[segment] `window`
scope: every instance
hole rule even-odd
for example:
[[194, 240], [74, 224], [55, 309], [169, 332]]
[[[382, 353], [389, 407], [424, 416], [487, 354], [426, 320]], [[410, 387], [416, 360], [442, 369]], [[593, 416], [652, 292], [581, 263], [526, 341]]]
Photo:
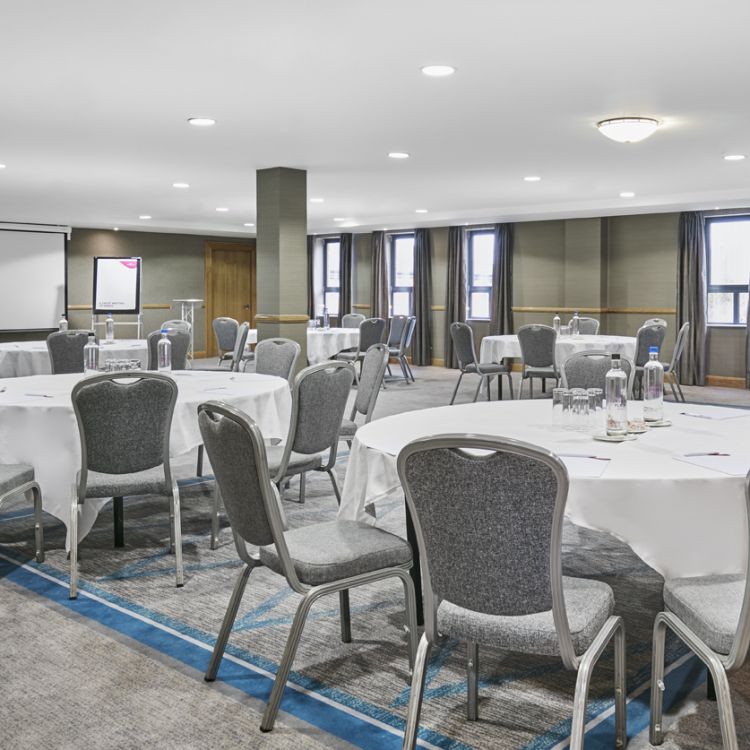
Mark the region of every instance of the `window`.
[[340, 279], [340, 241], [337, 239], [324, 239], [324, 303], [328, 310], [330, 316], [339, 316]]
[[413, 307], [414, 267], [414, 237], [411, 233], [401, 235], [392, 235], [390, 245], [390, 271], [391, 315], [411, 315]]
[[494, 249], [494, 232], [490, 230], [468, 231], [467, 242], [467, 251], [468, 255], [467, 264], [467, 313], [469, 319], [489, 319], [493, 271]]
[[710, 218], [706, 222], [708, 291], [707, 298], [707, 320], [709, 324], [745, 325], [747, 321], [748, 291], [748, 280], [750, 276], [750, 216]]

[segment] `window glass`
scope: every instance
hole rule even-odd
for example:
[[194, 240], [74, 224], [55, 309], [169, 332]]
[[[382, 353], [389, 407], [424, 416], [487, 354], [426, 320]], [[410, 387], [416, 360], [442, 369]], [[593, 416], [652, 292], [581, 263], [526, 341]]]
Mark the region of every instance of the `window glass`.
[[469, 319], [489, 319], [494, 257], [494, 233], [490, 230], [475, 230], [467, 232], [467, 315]]
[[744, 292], [739, 294], [739, 322], [744, 325], [748, 324], [747, 323], [748, 301], [748, 292]]
[[409, 316], [411, 311], [411, 294], [408, 292], [393, 292], [392, 311], [392, 315], [402, 315]]
[[340, 243], [337, 241], [330, 241], [326, 243], [326, 288], [334, 287], [337, 288], [340, 286]]
[[337, 316], [339, 312], [339, 292], [328, 292], [328, 290], [325, 294], [325, 304], [329, 311], [329, 315]]
[[394, 239], [394, 287], [413, 287], [414, 261], [414, 241], [413, 237], [399, 237]]
[[472, 292], [470, 302], [471, 318], [490, 319], [490, 296], [489, 292]]
[[734, 295], [730, 292], [717, 293], [711, 292], [708, 294], [707, 317], [708, 321], [714, 323], [725, 323], [730, 324], [734, 322]]
[[706, 245], [708, 286], [707, 293], [707, 320], [709, 324], [722, 324], [737, 325], [746, 324], [747, 315], [748, 281], [750, 277], [750, 216], [708, 218], [706, 224]]
[[490, 287], [492, 284], [493, 266], [493, 250], [494, 240], [492, 234], [486, 233], [473, 233], [473, 240], [471, 244], [472, 256], [472, 277], [471, 282], [472, 286], [479, 286]]

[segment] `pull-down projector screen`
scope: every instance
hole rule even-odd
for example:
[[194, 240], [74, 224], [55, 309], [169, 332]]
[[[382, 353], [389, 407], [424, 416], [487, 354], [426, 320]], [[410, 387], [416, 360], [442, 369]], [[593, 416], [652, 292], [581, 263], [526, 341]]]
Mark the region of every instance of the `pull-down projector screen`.
[[66, 230], [62, 227], [57, 231], [42, 231], [7, 229], [0, 226], [0, 331], [37, 331], [57, 328], [60, 316], [66, 309]]

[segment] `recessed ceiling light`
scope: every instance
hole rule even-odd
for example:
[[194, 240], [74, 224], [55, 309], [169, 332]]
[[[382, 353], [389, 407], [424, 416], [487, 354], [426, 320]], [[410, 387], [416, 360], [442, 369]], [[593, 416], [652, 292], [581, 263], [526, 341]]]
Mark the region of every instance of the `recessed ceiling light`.
[[139, 217], [138, 218], [142, 220], [149, 220], [153, 217], [150, 215], [139, 215]]
[[747, 157], [746, 156], [742, 154], [729, 154], [722, 157], [727, 161], [739, 161], [743, 160]]
[[389, 152], [388, 157], [392, 159], [406, 159], [410, 158], [410, 154], [406, 152]]
[[176, 182], [172, 184], [173, 187], [179, 189], [186, 189], [190, 187], [191, 186], [187, 183], [183, 182]]
[[114, 226], [113, 231], [117, 232], [119, 231], [119, 227], [115, 227]]
[[248, 227], [253, 227], [256, 225], [253, 223], [244, 223], [243, 226]]
[[229, 210], [229, 208], [225, 207], [217, 207], [215, 210], [218, 212], [228, 212]]
[[4, 164], [0, 164], [0, 169], [5, 169], [6, 167], [6, 165]]
[[335, 217], [334, 216], [333, 221], [340, 222], [351, 221], [351, 219], [342, 217]]
[[661, 123], [657, 120], [653, 118], [637, 117], [622, 117], [608, 119], [597, 122], [596, 125], [600, 132], [607, 137], [618, 142], [628, 143], [632, 143], [641, 141], [653, 134]]
[[524, 181], [529, 182], [537, 182], [541, 181], [541, 177], [540, 176], [532, 175], [533, 176], [528, 176], [524, 177]]
[[720, 207], [719, 206], [715, 206], [714, 209], [715, 210], [720, 210]]
[[415, 212], [415, 213], [424, 214], [428, 213], [428, 209], [423, 209], [424, 208], [420, 209], [416, 209]]
[[315, 198], [310, 198], [310, 202], [313, 203], [323, 203], [325, 199], [320, 197], [313, 197]]
[[350, 228], [358, 226], [359, 225], [355, 222], [351, 221], [347, 221], [339, 225], [343, 228]]
[[624, 191], [619, 194], [621, 198], [631, 198], [635, 197], [635, 193], [631, 191]]
[[425, 75], [431, 77], [445, 77], [454, 74], [456, 70], [453, 66], [442, 64], [436, 64], [434, 65], [428, 65], [421, 68], [421, 72]]
[[187, 121], [190, 125], [198, 127], [209, 127], [215, 125], [216, 121], [212, 118], [204, 117], [190, 117]]

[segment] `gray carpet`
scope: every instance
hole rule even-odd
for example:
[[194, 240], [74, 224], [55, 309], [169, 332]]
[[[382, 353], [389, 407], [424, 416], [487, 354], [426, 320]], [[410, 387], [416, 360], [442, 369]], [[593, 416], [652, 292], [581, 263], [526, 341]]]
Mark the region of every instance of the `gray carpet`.
[[[288, 748], [349, 747], [348, 743], [282, 711], [275, 732], [264, 736], [257, 730], [263, 703], [224, 683], [204, 684], [200, 671], [3, 578], [0, 653], [7, 699], [0, 704], [3, 746], [102, 748], [184, 748], [213, 747]], [[87, 587], [207, 642], [216, 634], [238, 567], [228, 528], [224, 524], [219, 551], [208, 548], [210, 482], [183, 485], [186, 586], [175, 590], [170, 557], [163, 554], [168, 536], [166, 505], [155, 498], [126, 500], [126, 549], [112, 550], [111, 509], [106, 508], [81, 548], [80, 574]], [[446, 740], [440, 746], [490, 748], [552, 747], [564, 734], [571, 710], [574, 678], [554, 660], [488, 652], [481, 655], [480, 722], [466, 723], [463, 650], [451, 643], [431, 669], [422, 725]], [[404, 716], [408, 697], [402, 595], [399, 584], [387, 583], [352, 591], [353, 643], [340, 643], [336, 598], [315, 606], [294, 665], [293, 681], [390, 724]], [[608, 581], [628, 626], [628, 689], [643, 684], [649, 673], [651, 620], [661, 604], [661, 578], [612, 537], [568, 525], [565, 531], [564, 565], [568, 573]], [[265, 570], [253, 572], [230, 644], [233, 654], [272, 669], [281, 654], [296, 600], [281, 578]], [[381, 395], [375, 417], [448, 403], [456, 374], [436, 368], [415, 368], [417, 384], [391, 383]], [[715, 705], [700, 699], [701, 687], [674, 712], [665, 748], [720, 748]], [[334, 517], [335, 503], [326, 477], [310, 479], [307, 504], [286, 503], [293, 527]], [[15, 555], [32, 555], [29, 517], [6, 517], [0, 527], [0, 545]], [[745, 669], [732, 680], [741, 746], [750, 746], [750, 679]], [[48, 571], [66, 571], [62, 525], [46, 517]], [[688, 397], [702, 402], [750, 404], [749, 393], [724, 389], [690, 389]], [[611, 701], [612, 655], [605, 654], [592, 687], [592, 703]], [[403, 534], [403, 504], [396, 498], [378, 507], [379, 524]], [[194, 464], [191, 456], [177, 462], [180, 475], [188, 476]], [[649, 747], [642, 735], [631, 740], [631, 748]], [[460, 400], [470, 400], [474, 389], [469, 381]], [[671, 658], [679, 656], [679, 644], [670, 642]], [[342, 482], [346, 458], [336, 467]]]

